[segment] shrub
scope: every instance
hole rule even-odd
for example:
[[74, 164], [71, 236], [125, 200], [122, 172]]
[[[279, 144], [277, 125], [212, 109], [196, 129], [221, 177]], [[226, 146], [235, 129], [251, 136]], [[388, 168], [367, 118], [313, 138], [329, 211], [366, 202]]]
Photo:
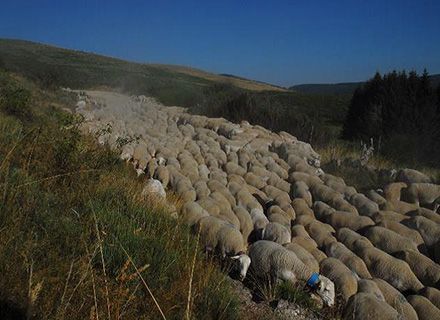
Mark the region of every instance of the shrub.
[[3, 112], [9, 115], [15, 116], [21, 120], [30, 120], [32, 116], [30, 105], [31, 96], [29, 91], [25, 89], [20, 87], [16, 87], [12, 85], [6, 85], [0, 89], [0, 107]]

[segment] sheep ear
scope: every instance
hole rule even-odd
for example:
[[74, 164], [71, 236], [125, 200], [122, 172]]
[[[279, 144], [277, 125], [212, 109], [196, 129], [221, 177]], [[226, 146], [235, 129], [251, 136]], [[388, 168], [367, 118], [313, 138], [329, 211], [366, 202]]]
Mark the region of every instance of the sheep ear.
[[230, 259], [236, 260], [240, 258], [240, 255], [235, 255], [237, 256], [231, 256]]

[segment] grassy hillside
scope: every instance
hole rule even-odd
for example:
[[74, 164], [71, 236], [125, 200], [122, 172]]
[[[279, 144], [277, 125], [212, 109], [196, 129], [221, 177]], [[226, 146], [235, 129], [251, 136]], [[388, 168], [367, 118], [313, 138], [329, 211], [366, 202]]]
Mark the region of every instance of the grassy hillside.
[[88, 88], [103, 86], [121, 90], [128, 93], [149, 95], [158, 97], [163, 102], [167, 104], [177, 104], [188, 106], [196, 103], [201, 97], [203, 88], [218, 82], [228, 82], [240, 88], [250, 90], [269, 90], [280, 91], [280, 88], [244, 79], [235, 79], [181, 66], [157, 65], [135, 63], [85, 52], [64, 49], [56, 47], [32, 42], [19, 40], [0, 39], [0, 65], [9, 71], [15, 72], [38, 81], [48, 87], [54, 85], [75, 88]]
[[[306, 84], [296, 85], [289, 88], [291, 90], [292, 90], [304, 93], [319, 94], [337, 94], [352, 95], [356, 89], [365, 82], [349, 82], [347, 83], [325, 84]], [[434, 87], [437, 87], [440, 83], [440, 74], [436, 74], [434, 75], [430, 75], [430, 80]]]
[[135, 177], [133, 168], [120, 162], [113, 152], [97, 145], [92, 137], [81, 136], [77, 127], [80, 119], [59, 109], [73, 102], [71, 97], [59, 91], [43, 91], [31, 82], [0, 71], [0, 314], [0, 319], [82, 319], [95, 318], [160, 319], [162, 313], [169, 319], [181, 319], [187, 316], [196, 319], [232, 319], [243, 318], [238, 301], [225, 276], [214, 263], [200, 252], [197, 241], [184, 225], [171, 218], [167, 209], [141, 197], [143, 182]]
[[[177, 66], [140, 64], [83, 52], [71, 50], [25, 41], [0, 39], [0, 63], [6, 70], [20, 74], [39, 83], [44, 87], [97, 88], [107, 87], [131, 94], [142, 94], [155, 97], [164, 104], [190, 107], [190, 112], [213, 116], [224, 117], [233, 121], [247, 120], [253, 123], [263, 125], [275, 131], [283, 130], [291, 133], [306, 141], [320, 144], [338, 137], [349, 100], [348, 96], [308, 94], [289, 91], [282, 88], [229, 75], [215, 75], [200, 70]], [[248, 95], [253, 102], [249, 106], [241, 105], [237, 108], [250, 108], [247, 115], [239, 116], [243, 111], [228, 108], [227, 104], [236, 101], [241, 95]], [[322, 137], [315, 137], [318, 133]]]

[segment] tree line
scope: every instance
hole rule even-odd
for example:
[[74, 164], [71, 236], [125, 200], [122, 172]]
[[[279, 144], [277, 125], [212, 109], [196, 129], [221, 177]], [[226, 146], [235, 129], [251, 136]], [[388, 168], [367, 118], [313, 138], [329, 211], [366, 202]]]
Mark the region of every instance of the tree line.
[[350, 140], [373, 141], [375, 149], [382, 154], [413, 165], [440, 165], [440, 84], [436, 89], [431, 83], [427, 70], [421, 76], [414, 72], [406, 73], [405, 71], [399, 72], [394, 71], [383, 76], [379, 73], [355, 91], [350, 103], [349, 109], [344, 122], [342, 135], [344, 139]]

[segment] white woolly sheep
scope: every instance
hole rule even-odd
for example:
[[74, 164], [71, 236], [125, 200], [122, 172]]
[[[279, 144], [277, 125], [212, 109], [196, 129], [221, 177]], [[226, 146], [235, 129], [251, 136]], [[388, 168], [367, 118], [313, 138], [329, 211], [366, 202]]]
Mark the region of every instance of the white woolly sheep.
[[440, 238], [440, 226], [436, 223], [422, 216], [416, 216], [403, 221], [402, 223], [407, 226], [418, 231], [424, 240], [425, 244], [430, 247], [436, 244]]
[[419, 171], [412, 169], [402, 169], [397, 172], [396, 177], [396, 182], [403, 182], [408, 184], [417, 183], [430, 183], [432, 182], [430, 178], [424, 174]]
[[440, 287], [440, 266], [430, 259], [421, 253], [410, 250], [402, 250], [394, 254], [395, 257], [400, 259], [408, 263], [411, 269], [419, 280], [426, 286], [436, 287]]
[[284, 245], [288, 250], [293, 251], [302, 262], [312, 270], [312, 272], [319, 273], [319, 264], [318, 262], [312, 254], [299, 244], [297, 243], [288, 243]]
[[361, 242], [366, 246], [372, 246], [371, 242], [365, 237], [354, 231], [348, 228], [342, 228], [337, 231], [336, 236], [339, 241], [343, 243], [346, 247], [352, 251], [354, 250], [354, 244], [357, 240], [358, 242], [358, 246]]
[[227, 256], [231, 256], [240, 261], [240, 276], [244, 279], [251, 261], [248, 256], [244, 253], [246, 250], [246, 246], [244, 242], [243, 237], [239, 230], [232, 225], [216, 217], [208, 216], [200, 219], [197, 224], [196, 230], [200, 235], [200, 240], [207, 250], [212, 250], [220, 253], [223, 258]]
[[362, 293], [360, 292], [371, 294], [381, 301], [386, 301], [384, 296], [377, 284], [377, 283], [372, 280], [368, 279], [361, 279], [359, 280], [358, 281], [358, 293]]
[[402, 198], [408, 202], [411, 203], [422, 206], [435, 206], [434, 210], [435, 212], [440, 204], [440, 185], [433, 184], [429, 183], [413, 183], [406, 189], [403, 191]]
[[382, 293], [384, 297], [386, 302], [396, 310], [399, 314], [401, 319], [410, 320], [418, 320], [417, 314], [413, 307], [409, 304], [405, 297], [395, 288], [387, 282], [381, 279], [377, 278], [371, 279], [376, 283]]
[[321, 260], [320, 267], [321, 273], [327, 277], [334, 282], [336, 292], [341, 294], [345, 302], [353, 295], [357, 293], [357, 283], [358, 277], [339, 260], [331, 257]]
[[398, 312], [385, 302], [377, 299], [375, 295], [367, 293], [362, 292], [353, 296], [348, 302], [343, 312], [343, 319], [346, 320], [396, 320], [400, 319]]
[[432, 210], [430, 210], [422, 207], [412, 211], [411, 211], [405, 214], [410, 217], [413, 216], [422, 216], [435, 222], [438, 224], [440, 224], [440, 214], [437, 213]]
[[390, 183], [385, 186], [384, 189], [384, 198], [388, 201], [392, 202], [393, 203], [401, 200], [401, 195], [402, 189], [404, 189], [408, 187], [409, 186], [405, 183], [401, 182], [393, 182], [395, 183]]
[[419, 320], [427, 320], [438, 319], [440, 316], [440, 309], [438, 308], [425, 297], [424, 296], [416, 295], [412, 295], [407, 297], [407, 300], [412, 306], [415, 310], [417, 314]]
[[355, 206], [359, 213], [359, 214], [371, 217], [374, 214], [379, 211], [379, 207], [378, 204], [373, 201], [369, 199], [363, 194], [358, 193], [353, 195], [349, 198], [349, 202], [353, 205]]
[[312, 205], [312, 196], [307, 185], [304, 181], [296, 181], [292, 186], [291, 194], [292, 198], [300, 198], [304, 199], [309, 207], [313, 206]]
[[184, 222], [191, 226], [195, 224], [203, 217], [209, 216], [209, 213], [197, 203], [195, 202], [187, 202], [182, 206], [180, 214]]
[[339, 259], [342, 262], [353, 272], [357, 274], [360, 278], [367, 279], [372, 279], [371, 275], [366, 266], [363, 260], [347, 248], [343, 243], [339, 242], [334, 242], [327, 246], [326, 251], [327, 256]]
[[269, 222], [261, 231], [261, 240], [267, 240], [282, 244], [290, 243], [291, 241], [291, 236], [290, 229], [289, 229], [282, 225], [278, 223], [274, 222]]
[[335, 296], [334, 286], [333, 282], [324, 276], [320, 275], [317, 278], [315, 273], [309, 268], [297, 257], [295, 253], [276, 243], [271, 241], [259, 240], [249, 247], [249, 255], [252, 261], [251, 269], [256, 276], [282, 280], [294, 283], [298, 281], [309, 282], [312, 287], [316, 288], [316, 292], [323, 300], [325, 304], [331, 306], [334, 304]]
[[436, 307], [440, 309], [440, 290], [430, 287], [425, 287], [418, 293], [421, 295], [425, 297], [433, 303]]
[[423, 284], [419, 281], [412, 271], [407, 263], [399, 259], [395, 258], [383, 251], [374, 247], [365, 245], [356, 240], [353, 245], [354, 247], [354, 253], [358, 255], [365, 263], [372, 276], [383, 279], [391, 284], [400, 291], [404, 292], [408, 290], [415, 292], [423, 288]]
[[402, 250], [413, 250], [418, 252], [417, 246], [412, 240], [401, 235], [391, 230], [378, 226], [372, 226], [374, 227], [369, 227], [363, 230], [362, 234], [369, 239], [372, 244], [376, 247], [390, 254]]
[[150, 198], [151, 197], [158, 200], [164, 200], [166, 197], [166, 193], [163, 187], [161, 182], [158, 180], [152, 179], [148, 179], [142, 191], [142, 197], [146, 198]]

